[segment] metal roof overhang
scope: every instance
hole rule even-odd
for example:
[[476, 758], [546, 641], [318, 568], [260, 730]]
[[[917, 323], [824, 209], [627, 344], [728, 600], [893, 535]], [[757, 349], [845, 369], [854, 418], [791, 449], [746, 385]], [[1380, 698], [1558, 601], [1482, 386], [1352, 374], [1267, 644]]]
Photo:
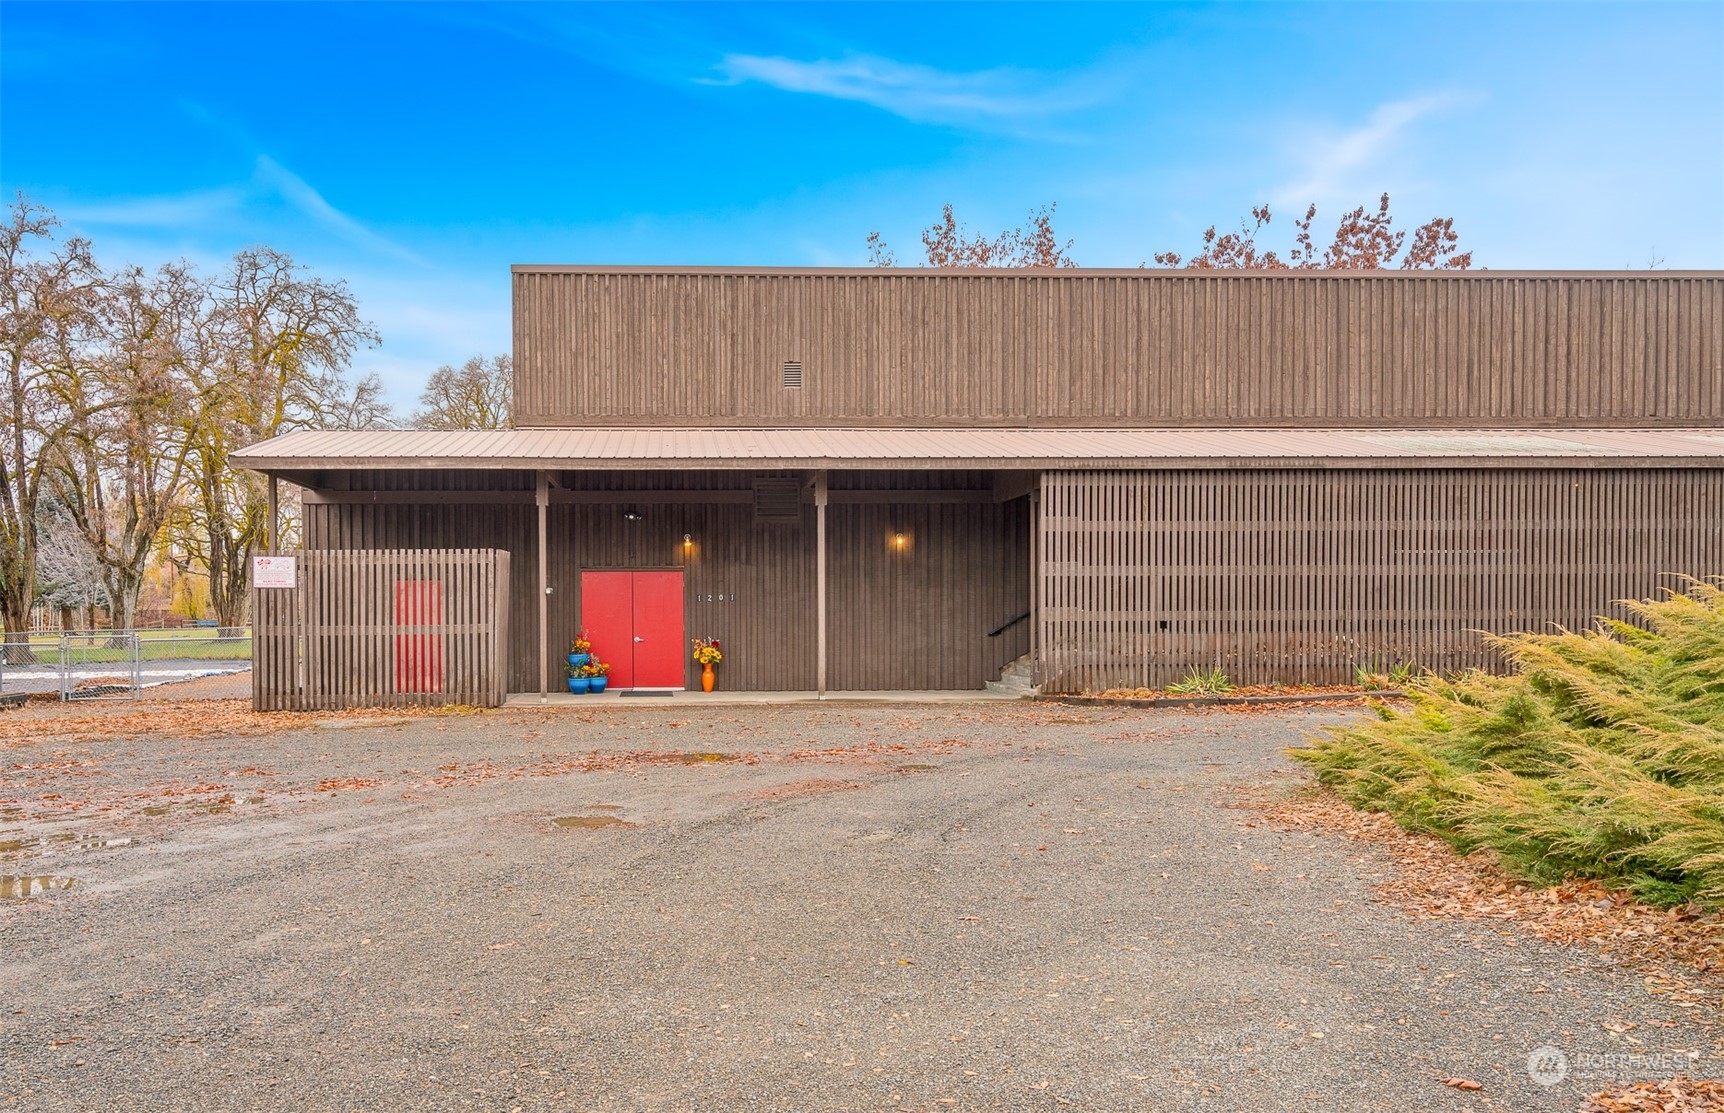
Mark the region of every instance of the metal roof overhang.
[[1391, 430], [1347, 429], [775, 428], [592, 427], [491, 431], [298, 431], [235, 451], [230, 458], [239, 467], [265, 473], [343, 470], [501, 469], [674, 470], [937, 470], [1220, 469], [1282, 467], [1388, 468], [1529, 467], [1724, 467], [1724, 428], [1664, 429]]

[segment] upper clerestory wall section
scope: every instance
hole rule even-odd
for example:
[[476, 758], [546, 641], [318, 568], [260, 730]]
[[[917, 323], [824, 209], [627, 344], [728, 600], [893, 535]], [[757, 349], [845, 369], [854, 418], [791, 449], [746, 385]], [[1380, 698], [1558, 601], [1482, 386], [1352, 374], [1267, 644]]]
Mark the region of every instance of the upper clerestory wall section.
[[517, 426], [845, 426], [1592, 427], [1724, 424], [1724, 272], [1270, 272], [1147, 270], [754, 269], [519, 266], [512, 268]]

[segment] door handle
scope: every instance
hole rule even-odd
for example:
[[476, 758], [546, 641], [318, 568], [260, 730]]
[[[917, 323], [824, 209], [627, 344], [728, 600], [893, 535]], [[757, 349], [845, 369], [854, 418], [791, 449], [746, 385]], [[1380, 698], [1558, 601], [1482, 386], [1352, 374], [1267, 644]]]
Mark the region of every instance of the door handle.
[[633, 640], [635, 643], [639, 643], [644, 642], [644, 638], [638, 636], [634, 636]]

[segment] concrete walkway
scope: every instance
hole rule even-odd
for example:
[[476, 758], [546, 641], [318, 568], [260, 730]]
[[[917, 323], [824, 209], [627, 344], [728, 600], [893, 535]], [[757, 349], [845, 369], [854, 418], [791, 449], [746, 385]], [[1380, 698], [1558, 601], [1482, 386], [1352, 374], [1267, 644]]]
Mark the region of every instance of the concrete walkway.
[[829, 692], [823, 697], [813, 691], [741, 692], [681, 690], [650, 694], [610, 690], [597, 694], [574, 695], [565, 691], [552, 692], [542, 698], [538, 693], [513, 693], [506, 698], [505, 707], [570, 707], [583, 708], [604, 707], [727, 706], [825, 703], [934, 704], [977, 702], [1015, 702], [1023, 698], [1016, 694], [1003, 694], [982, 690], [910, 691], [906, 690]]

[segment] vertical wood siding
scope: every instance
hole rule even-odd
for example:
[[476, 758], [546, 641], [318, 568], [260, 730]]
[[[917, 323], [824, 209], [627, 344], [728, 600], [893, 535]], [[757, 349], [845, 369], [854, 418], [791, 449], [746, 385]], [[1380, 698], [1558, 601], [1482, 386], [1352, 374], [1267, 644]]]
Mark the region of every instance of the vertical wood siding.
[[1237, 683], [1347, 683], [1357, 668], [1409, 663], [1442, 671], [1500, 665], [1477, 633], [1586, 627], [1598, 614], [1623, 616], [1615, 600], [1652, 596], [1685, 576], [1724, 574], [1724, 470], [1505, 469], [1458, 471], [1066, 472], [1043, 476], [1039, 530], [1041, 579], [1040, 646], [1045, 690], [1068, 692], [1116, 687], [1163, 687], [1198, 667], [1220, 666]]
[[[1724, 420], [1724, 276], [1713, 274], [1364, 274], [1284, 275], [1175, 272], [882, 272], [724, 273], [523, 271], [514, 273], [516, 418], [518, 425], [915, 425], [1471, 426], [1715, 424]], [[802, 361], [803, 388], [783, 389], [782, 364]]]
[[294, 588], [253, 588], [253, 701], [255, 710], [303, 710], [414, 705], [498, 706], [507, 693], [506, 659], [510, 636], [509, 594], [511, 554], [494, 550], [384, 550], [368, 551], [303, 551], [297, 554], [297, 574]]
[[[1026, 498], [1007, 503], [836, 505], [829, 508], [830, 678], [831, 689], [920, 688], [979, 689], [1029, 647], [1025, 622], [991, 639], [987, 632], [1028, 609], [1030, 528]], [[756, 523], [750, 503], [639, 504], [640, 522], [624, 519], [625, 502], [551, 506], [549, 516], [550, 639], [555, 663], [579, 628], [581, 569], [676, 568], [685, 571], [685, 615], [688, 637], [718, 637], [726, 650], [718, 682], [728, 690], [812, 690], [815, 686], [814, 510], [805, 504], [799, 523]], [[489, 546], [509, 550], [520, 573], [513, 578], [509, 684], [512, 691], [538, 691], [536, 512], [531, 506], [470, 504], [350, 505], [308, 503], [304, 508], [306, 547], [343, 549]], [[627, 477], [638, 488], [748, 490], [748, 473], [666, 473]], [[843, 490], [974, 483], [975, 475], [845, 477]], [[565, 486], [615, 490], [623, 479], [602, 473], [565, 478]], [[908, 551], [893, 550], [888, 541], [900, 531], [908, 538]], [[686, 660], [688, 686], [698, 685], [699, 669]], [[617, 650], [596, 645], [600, 658]]]

